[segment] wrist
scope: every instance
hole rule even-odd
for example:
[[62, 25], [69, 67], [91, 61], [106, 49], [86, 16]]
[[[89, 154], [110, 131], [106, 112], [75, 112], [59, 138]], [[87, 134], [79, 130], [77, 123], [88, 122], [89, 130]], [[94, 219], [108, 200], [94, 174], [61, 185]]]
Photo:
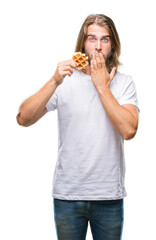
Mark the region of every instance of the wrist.
[[104, 94], [110, 92], [109, 86], [108, 85], [104, 85], [102, 86], [97, 88], [98, 93], [100, 94]]
[[49, 82], [50, 82], [50, 85], [56, 87], [56, 88], [61, 84], [59, 83], [55, 80], [54, 76], [52, 76]]

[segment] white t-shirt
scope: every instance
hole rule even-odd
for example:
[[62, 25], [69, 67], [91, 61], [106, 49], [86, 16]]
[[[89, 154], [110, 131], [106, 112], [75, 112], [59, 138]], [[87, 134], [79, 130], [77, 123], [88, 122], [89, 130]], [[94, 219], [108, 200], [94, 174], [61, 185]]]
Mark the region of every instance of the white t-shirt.
[[[58, 86], [51, 98], [47, 104], [46, 107], [48, 111], [57, 109], [58, 113], [58, 157], [55, 170], [53, 182], [53, 197], [58, 199], [71, 200], [106, 200], [121, 199], [127, 195], [124, 187], [125, 169], [123, 138], [121, 136], [114, 128], [105, 111], [100, 99], [97, 91], [93, 84], [90, 76], [76, 70], [71, 77], [66, 76], [62, 84]], [[132, 104], [138, 107], [135, 85], [131, 77], [127, 75], [117, 72], [110, 85], [110, 89], [115, 98], [121, 105], [126, 104]]]

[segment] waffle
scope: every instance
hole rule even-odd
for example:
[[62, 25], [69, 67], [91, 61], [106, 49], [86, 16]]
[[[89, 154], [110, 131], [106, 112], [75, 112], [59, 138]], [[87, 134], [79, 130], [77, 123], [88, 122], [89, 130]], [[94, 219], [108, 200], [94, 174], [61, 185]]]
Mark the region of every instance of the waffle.
[[72, 59], [76, 62], [78, 63], [77, 69], [80, 70], [85, 69], [88, 64], [88, 56], [87, 58], [86, 54], [79, 52], [75, 52], [73, 55]]

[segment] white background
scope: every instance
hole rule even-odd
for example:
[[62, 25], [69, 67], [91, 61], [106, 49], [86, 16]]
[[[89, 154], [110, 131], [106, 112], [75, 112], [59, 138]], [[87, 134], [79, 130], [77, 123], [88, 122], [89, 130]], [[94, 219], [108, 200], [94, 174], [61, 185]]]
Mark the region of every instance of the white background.
[[[156, 99], [155, 68], [156, 45], [155, 22], [156, 22], [154, 1], [133, 1], [117, 0], [75, 1], [29, 0], [25, 1], [21, 0], [3, 0], [0, 4], [0, 81], [1, 85], [0, 92], [0, 108], [1, 112], [0, 125], [1, 146], [0, 156], [0, 240], [7, 240], [13, 239], [20, 240], [34, 239], [43, 240], [56, 239], [55, 227], [53, 218], [52, 183], [57, 154], [57, 111], [49, 113], [33, 126], [26, 128], [19, 126], [16, 121], [16, 115], [21, 102], [36, 92], [50, 79], [56, 68], [58, 61], [70, 59], [74, 51], [76, 39], [81, 25], [86, 17], [92, 13], [102, 13], [112, 18], [120, 36], [122, 48], [121, 61], [124, 65], [120, 68], [121, 72], [132, 75], [137, 88], [140, 110], [140, 121], [138, 133], [133, 140], [125, 142], [126, 168], [126, 187], [128, 195], [125, 199], [125, 218], [123, 234], [123, 240], [155, 239], [156, 192], [155, 187], [156, 180], [155, 125], [156, 121], [155, 108]], [[89, 227], [87, 236], [87, 240], [92, 239]]]

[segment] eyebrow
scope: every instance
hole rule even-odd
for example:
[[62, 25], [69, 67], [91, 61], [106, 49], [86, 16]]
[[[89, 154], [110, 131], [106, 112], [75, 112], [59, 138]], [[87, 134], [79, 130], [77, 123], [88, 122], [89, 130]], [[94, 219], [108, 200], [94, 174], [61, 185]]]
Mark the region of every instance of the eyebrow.
[[[87, 37], [91, 36], [92, 37], [96, 37], [96, 35], [92, 34], [88, 34]], [[110, 35], [103, 35], [101, 38], [109, 37], [110, 39]]]

